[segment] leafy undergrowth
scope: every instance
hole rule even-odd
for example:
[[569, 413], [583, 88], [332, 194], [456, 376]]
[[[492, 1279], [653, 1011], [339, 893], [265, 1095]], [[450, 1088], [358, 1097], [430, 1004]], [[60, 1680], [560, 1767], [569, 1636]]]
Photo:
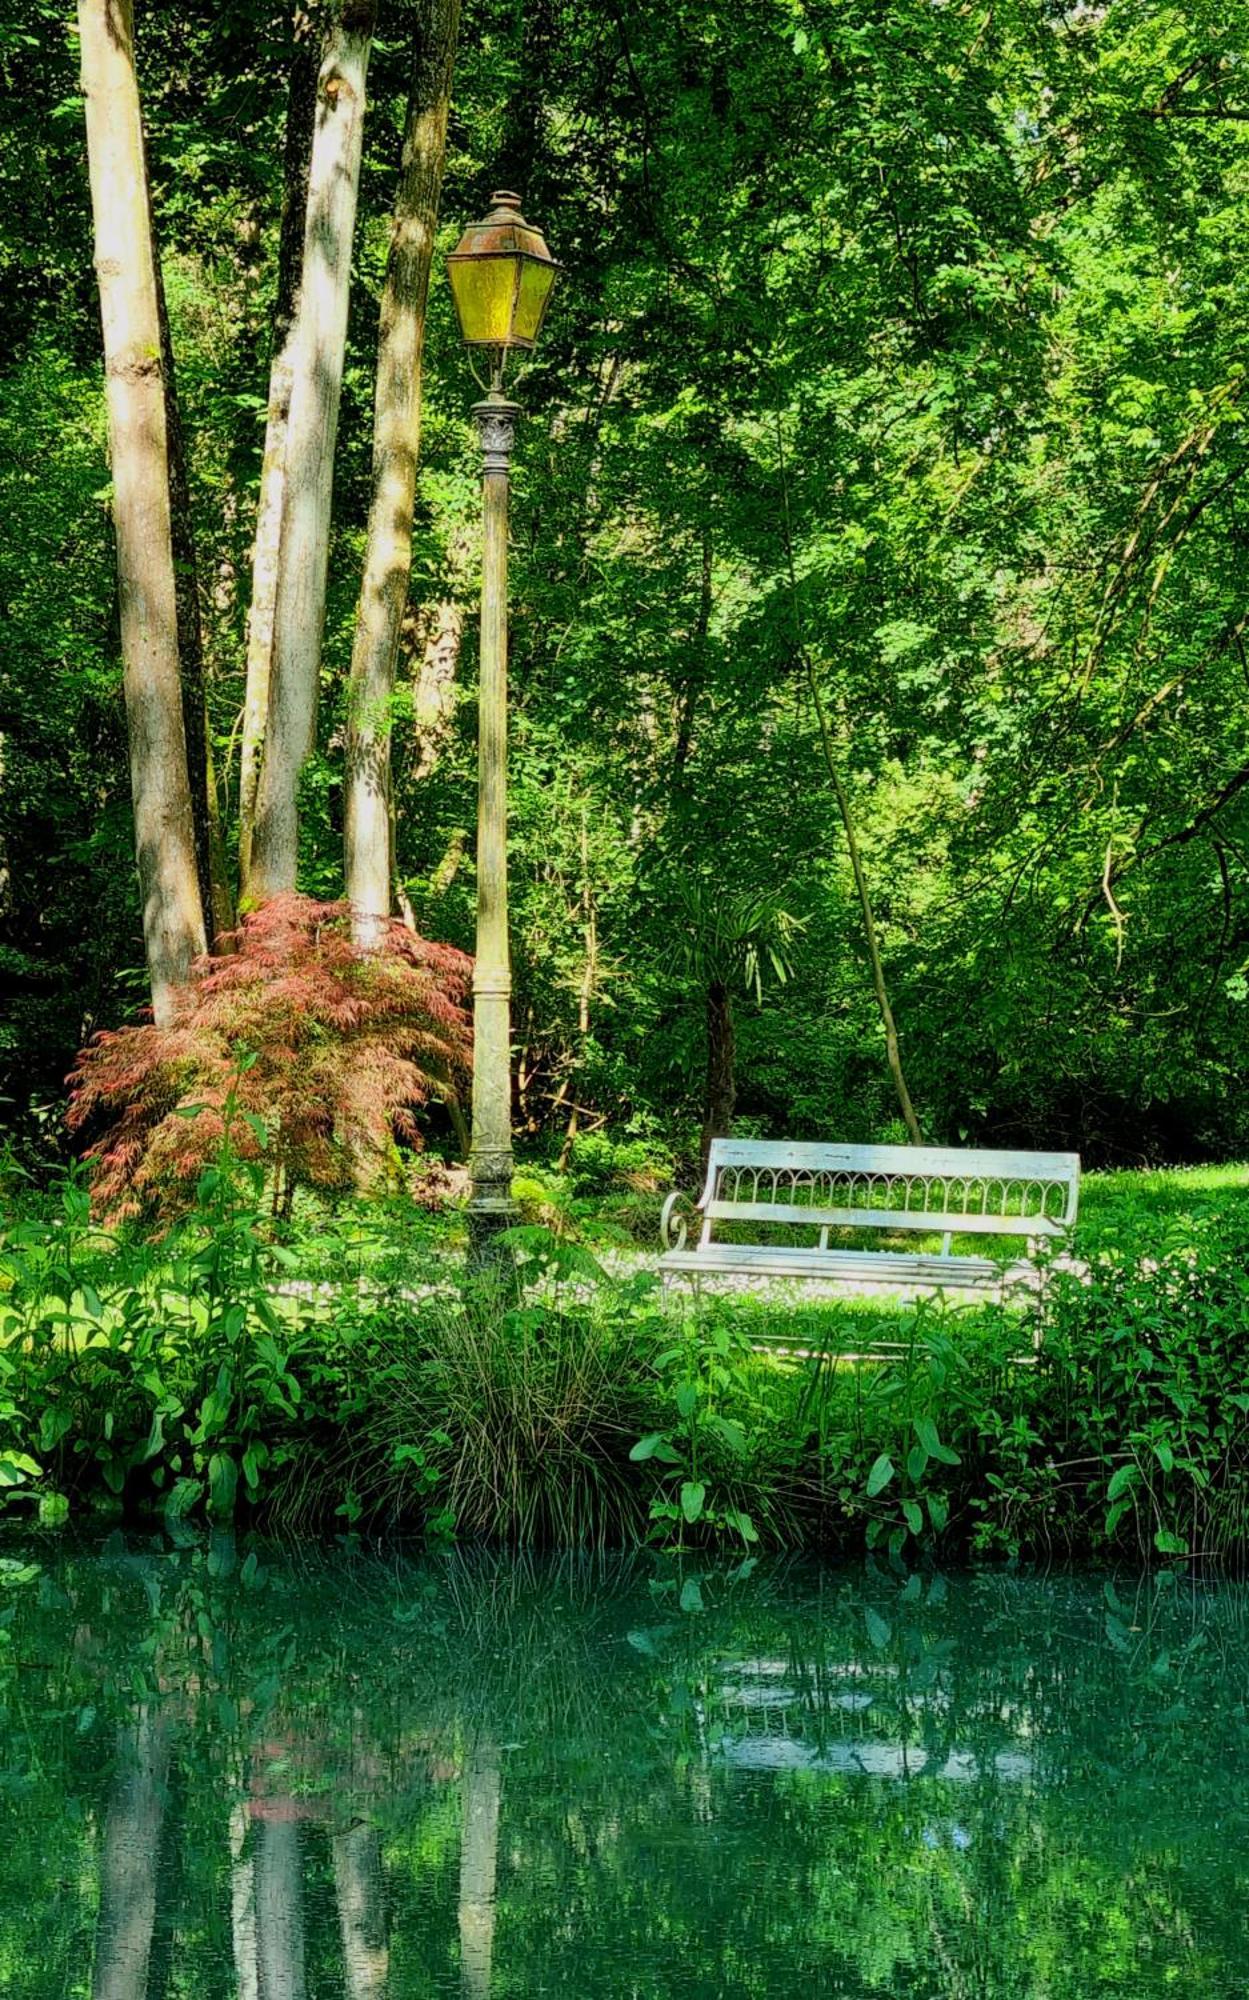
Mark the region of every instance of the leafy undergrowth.
[[258, 1519], [308, 1528], [391, 1530], [519, 1543], [781, 1546], [1001, 1555], [1061, 1552], [1243, 1561], [1249, 1546], [1249, 1230], [1217, 1186], [1177, 1245], [1162, 1227], [1167, 1200], [1193, 1203], [1195, 1181], [1177, 1175], [1178, 1192], [1141, 1190], [1150, 1254], [1093, 1250], [1083, 1273], [1055, 1271], [1035, 1307], [889, 1307], [879, 1300], [795, 1306], [776, 1300], [661, 1298], [651, 1268], [610, 1275], [586, 1246], [537, 1222], [516, 1229], [494, 1271], [467, 1281], [455, 1236], [409, 1201], [306, 1216], [285, 1242], [273, 1236], [261, 1166], [225, 1150], [200, 1176], [194, 1207], [158, 1242], [100, 1232], [75, 1178], [7, 1226], [0, 1241], [0, 1488], [10, 1507], [39, 1506], [47, 1519], [84, 1510]]

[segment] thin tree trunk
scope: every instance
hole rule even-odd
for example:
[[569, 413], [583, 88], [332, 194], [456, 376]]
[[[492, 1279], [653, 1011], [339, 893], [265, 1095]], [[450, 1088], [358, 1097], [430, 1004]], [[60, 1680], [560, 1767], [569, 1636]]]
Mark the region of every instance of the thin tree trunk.
[[319, 75], [316, 125], [311, 159], [302, 277], [295, 335], [296, 369], [289, 412], [267, 722], [256, 803], [247, 895], [258, 901], [296, 888], [298, 856], [298, 790], [300, 775], [315, 746], [317, 701], [327, 573], [335, 446], [346, 339], [352, 248], [361, 159], [366, 81], [376, 0], [345, 0], [327, 41]]
[[247, 631], [246, 683], [240, 758], [239, 799], [239, 871], [241, 896], [249, 897], [255, 805], [268, 707], [283, 501], [287, 434], [294, 372], [295, 327], [303, 262], [310, 164], [316, 119], [319, 51], [309, 14], [298, 8], [293, 25], [295, 39], [289, 75], [284, 150], [283, 195], [266, 428], [260, 478]]
[[233, 929], [234, 911], [226, 869], [217, 796], [208, 709], [198, 571], [184, 435], [177, 393], [175, 364], [159, 247], [154, 235], [154, 257], [169, 468], [171, 523], [183, 713], [199, 888], [209, 942]]
[[731, 994], [723, 981], [713, 980], [708, 983], [706, 995], [706, 1072], [703, 1127], [701, 1141], [702, 1168], [705, 1174], [712, 1139], [730, 1134], [736, 1099], [735, 1061], [735, 1037]]
[[92, 1980], [92, 2000], [145, 2000], [156, 1913], [157, 1872], [166, 1801], [166, 1789], [172, 1729], [169, 1718], [144, 1703], [132, 1724], [118, 1731], [118, 1763], [104, 1831], [100, 1862], [100, 1889]]
[[674, 775], [678, 784], [682, 780], [691, 748], [694, 719], [699, 698], [706, 678], [708, 633], [712, 603], [713, 551], [710, 531], [703, 533], [699, 607], [691, 660], [682, 702], [674, 755]]
[[377, 1828], [363, 1821], [332, 1837], [332, 1852], [347, 2000], [383, 2000], [388, 1988], [389, 1958], [380, 1839]]
[[465, 2000], [490, 2000], [496, 1908], [498, 1842], [501, 1801], [501, 1771], [498, 1745], [484, 1734], [475, 1738], [466, 1755], [461, 1782], [463, 1811], [458, 1916], [461, 1951], [461, 1989]]
[[136, 844], [146, 954], [156, 1022], [168, 1023], [193, 959], [206, 948], [205, 920], [198, 882], [182, 700], [160, 324], [147, 176], [134, 55], [132, 0], [79, 0], [78, 13], [89, 164], [106, 376], [122, 648]]
[[406, 132], [381, 311], [375, 404], [373, 483], [364, 569], [351, 662], [345, 815], [345, 875], [356, 943], [366, 949], [377, 944], [391, 909], [391, 706], [399, 641], [410, 576], [412, 524], [419, 444], [422, 359], [429, 278], [444, 166], [448, 112], [461, 0], [423, 0], [417, 23]]
[[[588, 812], [583, 802], [581, 816], [582, 908], [585, 953], [578, 991], [578, 1032], [583, 1061], [591, 1025], [591, 1005], [597, 980], [598, 964], [597, 915], [589, 869]], [[581, 1106], [573, 1102], [569, 1115], [558, 1164], [561, 1172], [566, 1172], [579, 1127]], [[568, 1080], [561, 1087], [561, 1096], [567, 1092]]]
[[260, 1823], [254, 1874], [255, 1918], [259, 2000], [304, 2000], [306, 1985], [301, 1842], [298, 1823], [292, 1819], [266, 1819]]
[[922, 1134], [904, 1075], [897, 1032], [886, 984], [875, 922], [849, 801], [834, 754], [828, 722], [817, 680], [810, 662], [805, 661], [806, 672], [820, 731], [824, 756], [845, 832], [849, 856], [862, 915], [875, 995], [885, 1035], [887, 1060], [910, 1141], [915, 1147], [923, 1144]]

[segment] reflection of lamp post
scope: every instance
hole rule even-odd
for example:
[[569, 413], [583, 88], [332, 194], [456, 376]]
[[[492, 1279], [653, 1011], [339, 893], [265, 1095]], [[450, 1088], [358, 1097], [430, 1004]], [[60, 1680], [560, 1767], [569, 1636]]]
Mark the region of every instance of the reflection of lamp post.
[[502, 393], [508, 352], [534, 347], [558, 269], [540, 233], [524, 222], [517, 195], [499, 191], [485, 220], [468, 228], [448, 262], [448, 273], [462, 335], [469, 348], [487, 350], [490, 370], [489, 393], [473, 407], [483, 448], [483, 569], [479, 690], [477, 888], [472, 1111], [470, 1229], [474, 1254], [480, 1256], [489, 1234], [512, 1219], [511, 1182], [510, 960], [508, 939], [506, 825], [507, 695], [507, 558], [509, 463], [518, 406]]

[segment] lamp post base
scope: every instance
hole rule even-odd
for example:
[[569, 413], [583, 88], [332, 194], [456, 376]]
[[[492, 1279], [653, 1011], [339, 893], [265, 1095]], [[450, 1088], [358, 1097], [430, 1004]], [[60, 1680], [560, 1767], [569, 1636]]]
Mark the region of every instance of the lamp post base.
[[501, 1241], [502, 1234], [519, 1220], [519, 1206], [508, 1197], [481, 1196], [474, 1194], [469, 1203], [467, 1214], [469, 1236], [468, 1265], [471, 1271], [491, 1270], [510, 1262], [507, 1248]]

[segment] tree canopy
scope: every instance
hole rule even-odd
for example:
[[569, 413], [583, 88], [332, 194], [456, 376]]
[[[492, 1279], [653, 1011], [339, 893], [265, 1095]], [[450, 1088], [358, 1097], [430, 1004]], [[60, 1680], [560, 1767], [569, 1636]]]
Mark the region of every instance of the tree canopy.
[[[538, 353], [521, 379], [512, 562], [512, 903], [519, 1126], [536, 1138], [568, 1121], [694, 1127], [704, 1066], [704, 996], [681, 950], [691, 882], [745, 905], [772, 894], [794, 920], [790, 977], [737, 1002], [737, 1116], [760, 1130], [857, 1138], [902, 1134], [834, 769], [857, 837], [911, 1094], [926, 1135], [1078, 1144], [1093, 1159], [1242, 1151], [1249, 1136], [1240, 1092], [1249, 983], [1249, 659], [1246, 649], [1249, 21], [1213, 0], [1052, 1], [678, 0], [659, 10], [635, 0], [464, 0], [427, 324], [411, 574], [390, 723], [395, 877], [420, 932], [464, 949], [472, 940], [478, 462], [468, 411], [474, 396], [440, 261], [495, 186], [516, 186], [566, 269]], [[2, 0], [0, 50], [9, 125], [0, 210], [0, 587], [0, 964], [7, 989], [0, 1086], [27, 1121], [53, 1118], [65, 1074], [89, 1033], [136, 1018], [145, 993], [127, 766], [91, 221], [75, 28], [52, 0]], [[135, 27], [151, 189], [185, 438], [215, 795], [226, 848], [236, 848], [249, 595], [282, 235], [285, 123], [298, 17], [272, 0], [148, 0]], [[337, 446], [316, 752], [301, 776], [299, 891], [329, 901], [341, 895], [348, 677], [369, 507], [378, 322], [419, 8], [381, 0], [372, 55]]]

